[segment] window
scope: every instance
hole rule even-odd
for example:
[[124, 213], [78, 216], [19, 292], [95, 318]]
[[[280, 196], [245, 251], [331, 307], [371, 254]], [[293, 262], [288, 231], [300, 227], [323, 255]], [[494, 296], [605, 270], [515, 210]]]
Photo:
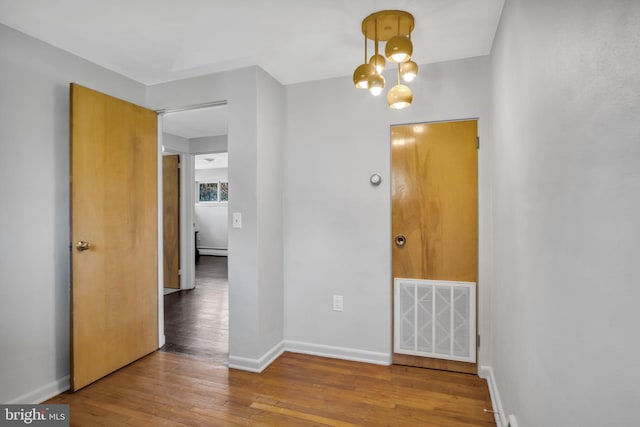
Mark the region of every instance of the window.
[[196, 203], [200, 204], [203, 203], [227, 203], [229, 194], [228, 189], [228, 182], [219, 181], [213, 182], [206, 181], [208, 182], [196, 182]]

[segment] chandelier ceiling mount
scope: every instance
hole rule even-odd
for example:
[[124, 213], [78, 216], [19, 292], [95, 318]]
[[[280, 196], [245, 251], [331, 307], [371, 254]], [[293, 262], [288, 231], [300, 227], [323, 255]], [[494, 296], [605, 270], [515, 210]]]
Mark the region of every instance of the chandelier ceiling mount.
[[[362, 22], [362, 32], [364, 36], [364, 62], [354, 70], [353, 80], [356, 87], [362, 89], [367, 89], [375, 96], [381, 94], [384, 89], [386, 83], [382, 73], [387, 63], [397, 64], [398, 84], [387, 93], [387, 102], [390, 107], [396, 109], [406, 108], [411, 104], [413, 96], [409, 87], [402, 84], [400, 78], [407, 82], [412, 81], [418, 73], [418, 66], [411, 58], [413, 47], [411, 40], [411, 33], [415, 26], [414, 17], [408, 12], [397, 10], [383, 10], [367, 16]], [[375, 54], [368, 58], [368, 40], [374, 41]], [[379, 53], [379, 42], [385, 42], [384, 56]]]

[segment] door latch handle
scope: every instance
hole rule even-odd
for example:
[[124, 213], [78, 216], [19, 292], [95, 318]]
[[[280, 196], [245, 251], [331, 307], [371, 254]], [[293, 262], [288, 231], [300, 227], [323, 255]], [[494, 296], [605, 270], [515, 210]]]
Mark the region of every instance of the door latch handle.
[[406, 237], [403, 235], [397, 235], [394, 240], [395, 240], [395, 244], [400, 247], [404, 246], [406, 242]]
[[91, 247], [90, 243], [83, 241], [78, 241], [76, 245], [76, 249], [79, 251], [85, 251], [90, 249]]

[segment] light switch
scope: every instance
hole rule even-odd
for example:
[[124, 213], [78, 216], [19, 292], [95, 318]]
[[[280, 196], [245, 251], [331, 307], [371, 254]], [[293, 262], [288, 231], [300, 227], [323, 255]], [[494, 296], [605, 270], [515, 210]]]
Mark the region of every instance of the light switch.
[[242, 216], [240, 212], [234, 212], [232, 218], [232, 228], [242, 228]]

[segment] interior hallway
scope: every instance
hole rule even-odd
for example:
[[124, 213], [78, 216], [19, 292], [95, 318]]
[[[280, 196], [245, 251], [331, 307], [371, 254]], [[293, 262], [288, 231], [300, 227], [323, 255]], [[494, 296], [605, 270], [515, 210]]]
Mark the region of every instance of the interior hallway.
[[207, 256], [200, 256], [196, 266], [196, 285], [195, 289], [177, 292], [164, 296], [165, 328], [166, 343], [161, 350], [174, 353], [192, 355], [222, 364], [228, 360], [228, 280], [227, 257]]

